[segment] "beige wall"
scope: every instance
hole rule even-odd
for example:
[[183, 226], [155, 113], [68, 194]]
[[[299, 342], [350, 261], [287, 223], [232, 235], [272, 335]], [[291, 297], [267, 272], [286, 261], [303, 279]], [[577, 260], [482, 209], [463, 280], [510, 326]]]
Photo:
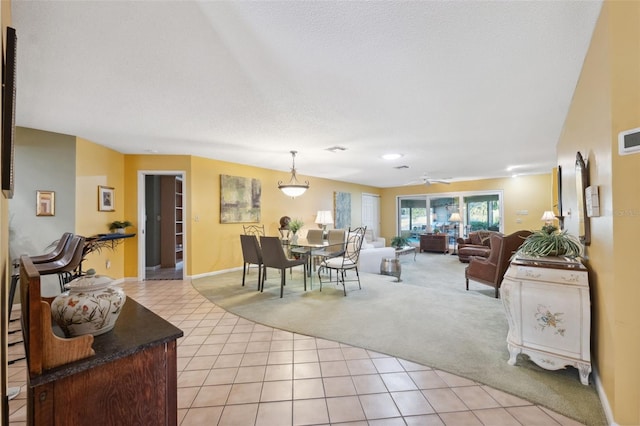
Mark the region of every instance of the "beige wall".
[[[640, 127], [640, 2], [606, 1], [595, 31], [558, 147], [558, 162], [562, 166], [563, 202], [565, 208], [576, 205], [575, 170], [574, 165], [577, 150], [587, 159], [591, 184], [599, 186], [600, 194], [601, 216], [591, 218], [592, 242], [586, 251], [592, 291], [593, 323], [592, 344], [594, 358], [605, 395], [605, 404], [609, 405], [615, 421], [623, 426], [640, 424], [640, 312], [637, 307], [640, 300], [640, 287], [638, 283], [640, 264], [637, 260], [637, 239], [640, 234], [640, 155], [618, 156], [617, 151], [617, 134], [623, 130]], [[567, 218], [568, 228], [577, 229], [575, 214]]]

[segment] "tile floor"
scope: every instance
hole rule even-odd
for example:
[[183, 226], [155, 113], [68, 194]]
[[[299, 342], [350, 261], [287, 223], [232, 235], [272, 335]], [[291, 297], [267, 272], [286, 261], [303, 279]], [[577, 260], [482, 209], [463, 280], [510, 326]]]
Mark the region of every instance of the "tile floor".
[[[386, 425], [575, 425], [579, 423], [539, 406], [473, 381], [394, 357], [331, 341], [287, 332], [242, 319], [213, 304], [197, 292], [188, 281], [147, 281], [127, 283], [123, 286], [128, 295], [182, 329], [185, 335], [178, 341], [178, 425]], [[10, 402], [10, 426], [26, 425], [25, 360], [9, 365], [9, 386], [21, 386], [21, 393]], [[18, 358], [25, 351], [20, 343], [9, 348], [9, 360]], [[21, 340], [17, 333], [10, 336], [10, 340]], [[19, 320], [11, 323], [10, 328], [19, 327]]]

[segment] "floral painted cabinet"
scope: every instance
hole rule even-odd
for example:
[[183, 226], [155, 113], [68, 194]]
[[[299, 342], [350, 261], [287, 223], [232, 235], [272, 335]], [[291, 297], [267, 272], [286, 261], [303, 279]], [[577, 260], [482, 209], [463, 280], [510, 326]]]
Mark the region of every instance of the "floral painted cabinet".
[[590, 299], [588, 275], [586, 268], [578, 261], [564, 258], [530, 258], [516, 257], [511, 263], [505, 275], [500, 291], [509, 324], [507, 342], [510, 355], [508, 363], [515, 366], [517, 354], [525, 353], [540, 367], [550, 370], [558, 370], [569, 365], [578, 368], [582, 384], [588, 385], [591, 369], [590, 346]]

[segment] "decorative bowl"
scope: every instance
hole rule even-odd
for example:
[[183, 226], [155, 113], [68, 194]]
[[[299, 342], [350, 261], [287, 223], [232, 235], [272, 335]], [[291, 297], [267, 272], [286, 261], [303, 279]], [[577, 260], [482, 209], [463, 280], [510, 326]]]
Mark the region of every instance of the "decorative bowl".
[[87, 275], [76, 278], [65, 286], [68, 290], [55, 298], [51, 304], [52, 318], [68, 338], [88, 334], [96, 336], [108, 332], [113, 328], [126, 300], [126, 296], [123, 290], [113, 284], [113, 279], [106, 276], [96, 275]]

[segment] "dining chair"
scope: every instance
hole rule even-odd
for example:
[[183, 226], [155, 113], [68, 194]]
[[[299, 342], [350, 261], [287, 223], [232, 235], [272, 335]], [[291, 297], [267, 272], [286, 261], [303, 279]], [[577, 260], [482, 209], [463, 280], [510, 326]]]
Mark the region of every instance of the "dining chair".
[[[324, 240], [324, 234], [323, 230], [319, 229], [311, 229], [307, 231], [306, 238], [309, 243], [314, 244], [322, 244]], [[310, 265], [308, 266], [309, 270], [308, 272], [311, 273], [311, 268], [314, 272], [318, 263], [321, 258], [319, 254], [323, 249], [316, 249], [314, 250], [310, 250], [310, 252], [306, 253], [309, 257], [309, 261]]]
[[244, 234], [247, 235], [253, 235], [257, 237], [265, 236], [265, 229], [264, 224], [260, 225], [243, 225]]
[[[342, 229], [330, 229], [327, 234], [327, 241], [328, 245], [324, 249], [316, 251], [315, 255], [319, 257], [318, 265], [320, 265], [320, 269], [322, 269], [322, 262], [332, 257], [341, 256], [344, 252], [345, 248], [346, 230]], [[330, 272], [330, 279], [331, 281], [331, 270]]]
[[[321, 263], [321, 268], [325, 268], [330, 271], [335, 270], [338, 275], [337, 282], [341, 282], [343, 287], [344, 295], [347, 296], [345, 281], [358, 281], [359, 290], [361, 287], [358, 270], [358, 262], [366, 228], [366, 226], [348, 230], [344, 253], [342, 255], [328, 258]], [[348, 280], [345, 278], [347, 272], [352, 270], [356, 273], [356, 279]], [[322, 291], [322, 277], [320, 269], [318, 273], [320, 284], [320, 291]]]
[[241, 245], [243, 257], [243, 269], [242, 286], [245, 286], [245, 278], [249, 268], [253, 264], [258, 266], [258, 281], [257, 290], [260, 290], [264, 279], [263, 272], [266, 276], [266, 272], [262, 257], [262, 251], [256, 235], [252, 234], [249, 235], [240, 235]]
[[[264, 236], [260, 238], [260, 244], [262, 248], [262, 255], [265, 268], [274, 268], [280, 270], [281, 282], [280, 297], [283, 298], [283, 290], [286, 283], [286, 269], [296, 266], [302, 265], [304, 269], [303, 277], [304, 281], [304, 289], [306, 292], [307, 274], [307, 259], [303, 257], [299, 259], [290, 259], [286, 256], [280, 239], [277, 237]], [[264, 277], [261, 287], [261, 293], [264, 288]]]

